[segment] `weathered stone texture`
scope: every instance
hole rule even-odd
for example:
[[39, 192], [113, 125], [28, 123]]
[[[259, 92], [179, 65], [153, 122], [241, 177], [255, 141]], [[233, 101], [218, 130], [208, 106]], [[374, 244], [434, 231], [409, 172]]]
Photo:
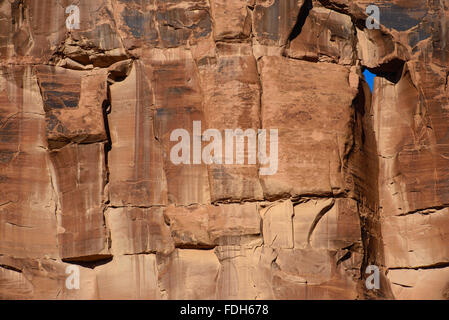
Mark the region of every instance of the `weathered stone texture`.
[[[0, 0], [0, 299], [449, 299], [449, 98], [448, 89], [449, 59], [448, 4], [446, 0], [128, 0], [74, 1], [79, 9], [79, 28], [66, 30], [68, 0]], [[365, 268], [371, 264], [380, 267], [380, 290], [367, 290]], [[380, 8], [380, 29], [366, 28], [366, 7], [374, 2]], [[80, 290], [70, 290], [66, 284], [71, 270], [79, 270]], [[189, 150], [172, 153], [181, 140], [175, 131], [188, 137]], [[362, 73], [366, 68], [377, 75], [372, 93]], [[171, 157], [182, 155], [187, 160], [176, 164]], [[228, 150], [227, 133], [232, 140], [232, 150]], [[206, 161], [204, 150], [214, 152]], [[244, 149], [235, 145], [243, 140]]]

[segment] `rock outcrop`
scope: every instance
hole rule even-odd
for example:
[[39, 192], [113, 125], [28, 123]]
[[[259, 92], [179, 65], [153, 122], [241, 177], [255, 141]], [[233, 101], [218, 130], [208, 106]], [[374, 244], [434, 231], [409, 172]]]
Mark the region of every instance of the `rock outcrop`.
[[[449, 299], [449, 32], [449, 0], [99, 0], [0, 0], [0, 299]], [[367, 28], [367, 6], [374, 4], [379, 8], [379, 29]], [[369, 265], [379, 269], [379, 286], [373, 289], [366, 285]], [[372, 93], [363, 75], [366, 69], [377, 75]]]

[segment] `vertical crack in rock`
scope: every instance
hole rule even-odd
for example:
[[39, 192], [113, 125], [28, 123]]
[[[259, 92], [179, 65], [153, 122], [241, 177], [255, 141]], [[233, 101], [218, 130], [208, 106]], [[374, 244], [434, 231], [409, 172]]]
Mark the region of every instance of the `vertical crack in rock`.
[[102, 106], [103, 118], [107, 139], [107, 141], [104, 145], [104, 157], [106, 174], [105, 179], [103, 195], [103, 221], [106, 234], [106, 238], [108, 250], [111, 250], [112, 246], [112, 242], [111, 231], [107, 225], [106, 221], [106, 217], [105, 213], [110, 203], [109, 192], [109, 179], [110, 175], [109, 162], [109, 153], [112, 149], [112, 142], [109, 125], [108, 115], [110, 114], [112, 105], [111, 100], [110, 84], [107, 83], [107, 99], [104, 101]]

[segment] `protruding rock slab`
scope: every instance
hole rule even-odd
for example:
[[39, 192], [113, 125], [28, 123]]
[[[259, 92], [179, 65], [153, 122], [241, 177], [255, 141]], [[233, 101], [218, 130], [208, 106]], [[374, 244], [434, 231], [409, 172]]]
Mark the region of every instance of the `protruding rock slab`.
[[403, 216], [386, 217], [382, 224], [382, 231], [385, 247], [385, 262], [388, 267], [393, 268], [413, 268], [430, 266], [449, 263], [449, 247], [447, 244], [449, 240], [449, 225], [447, 222], [449, 218], [449, 209], [446, 208], [441, 210], [429, 210]]
[[115, 2], [115, 18], [119, 25], [119, 31], [125, 45], [128, 49], [132, 50], [136, 48], [148, 47], [171, 48], [197, 43], [212, 36], [212, 25], [209, 2], [205, 0], [185, 1], [172, 0], [164, 1], [158, 1], [132, 2], [125, 0], [119, 0]]
[[37, 66], [36, 71], [40, 88], [44, 103], [44, 109], [46, 113], [47, 131], [47, 137], [50, 148], [59, 148], [71, 142], [78, 143], [89, 143], [107, 141], [107, 135], [105, 127], [103, 109], [107, 100], [107, 74], [106, 70], [90, 71], [75, 71], [57, 67], [43, 66]]
[[209, 227], [209, 218], [210, 206], [201, 206], [179, 207], [169, 206], [164, 210], [164, 214], [170, 226], [171, 234], [177, 247], [195, 247], [199, 248], [206, 247], [213, 247], [213, 242], [212, 242], [208, 231]]
[[293, 240], [293, 218], [294, 212], [292, 203], [289, 199], [285, 201], [277, 204], [271, 205], [261, 210], [261, 215], [263, 222], [263, 237], [265, 245], [275, 248], [293, 248], [294, 245]]
[[215, 40], [233, 39], [236, 38], [247, 38], [250, 34], [252, 21], [251, 20], [251, 14], [249, 9], [247, 8], [248, 0], [237, 0], [233, 1], [219, 0], [210, 0], [211, 5], [212, 19]]
[[396, 299], [405, 300], [445, 300], [449, 299], [449, 267], [444, 268], [428, 269], [399, 269], [389, 270], [388, 277], [392, 285], [392, 290]]
[[214, 250], [221, 264], [220, 271], [217, 281], [218, 299], [273, 299], [272, 284], [271, 285], [272, 273], [272, 263], [276, 256], [273, 250], [270, 248], [262, 246], [262, 242], [260, 238], [232, 237], [223, 240], [220, 246]]
[[170, 234], [170, 230], [164, 219], [162, 208], [151, 208], [147, 209], [141, 208], [125, 207], [123, 208], [109, 208], [105, 214], [106, 222], [111, 234], [112, 248], [111, 250], [114, 255], [152, 253], [160, 252], [166, 254], [170, 253], [174, 248], [173, 242]]
[[261, 232], [261, 220], [257, 203], [247, 203], [243, 204], [225, 204], [217, 206], [203, 206], [177, 207], [171, 206], [166, 209], [164, 213], [169, 223], [172, 235], [177, 246], [189, 248], [190, 247], [203, 248], [212, 247], [223, 242], [229, 237], [252, 236], [258, 236]]
[[[260, 98], [261, 90], [256, 61], [253, 55], [251, 46], [247, 44], [238, 44], [218, 43], [216, 47], [218, 58], [214, 59], [201, 59], [198, 68], [200, 72], [205, 100], [204, 110], [206, 123], [203, 130], [209, 129], [218, 130], [221, 134], [222, 144], [219, 148], [221, 155], [212, 163], [208, 165], [208, 169], [211, 197], [211, 201], [229, 200], [262, 199], [263, 193], [259, 178], [259, 165], [256, 161], [250, 164], [249, 149], [257, 146], [255, 141], [250, 145], [250, 133], [256, 138], [260, 123]], [[243, 151], [236, 147], [241, 135], [247, 133], [247, 130], [253, 130], [243, 139]], [[226, 157], [226, 145], [233, 148], [232, 157]], [[227, 130], [231, 135], [237, 132], [242, 129], [242, 133], [227, 138]], [[216, 141], [210, 141], [203, 142], [204, 148]], [[242, 155], [244, 163], [238, 163], [237, 159]]]
[[228, 204], [215, 207], [210, 211], [209, 226], [208, 230], [212, 241], [219, 244], [221, 239], [231, 236], [235, 237], [251, 235], [259, 235], [261, 232], [261, 219], [258, 210], [258, 204], [254, 203], [248, 203], [244, 204]]
[[[193, 139], [199, 139], [202, 132], [193, 132], [194, 121], [201, 121], [204, 125], [203, 98], [197, 67], [191, 51], [183, 48], [165, 50], [155, 49], [151, 51], [151, 56], [146, 63], [151, 71], [151, 81], [154, 86], [154, 102], [156, 110], [155, 119], [155, 134], [162, 147], [164, 154], [164, 168], [167, 181], [168, 195], [168, 202], [177, 205], [210, 204], [210, 194], [207, 167], [200, 159], [194, 159]], [[173, 132], [178, 129], [188, 131], [190, 141], [186, 141], [190, 147], [187, 163], [176, 163], [172, 154], [172, 148], [180, 142], [181, 137], [171, 137]]]
[[51, 258], [58, 258], [56, 230], [57, 223], [55, 214], [57, 198], [52, 186], [51, 166], [48, 158], [44, 110], [36, 77], [32, 71], [32, 67], [11, 67], [0, 67], [0, 253], [20, 258], [39, 258], [46, 255]]
[[103, 143], [81, 145], [71, 144], [50, 153], [55, 177], [54, 183], [58, 194], [60, 209], [58, 216], [58, 238], [61, 258], [76, 260], [92, 260], [101, 259], [109, 255], [109, 242], [103, 214], [104, 202], [104, 191], [106, 178], [105, 157], [105, 147]]
[[152, 88], [147, 77], [145, 69], [142, 63], [136, 61], [125, 80], [116, 83], [110, 86], [111, 96], [111, 110], [108, 117], [112, 148], [108, 154], [109, 172], [109, 185], [110, 201], [113, 206], [121, 206], [125, 205], [140, 206], [163, 205], [167, 203], [167, 183], [163, 167], [164, 163], [161, 144], [157, 139], [154, 124], [154, 113], [152, 95]]
[[262, 125], [264, 129], [277, 129], [279, 132], [278, 171], [273, 175], [260, 176], [266, 197], [273, 197], [281, 195], [328, 195], [343, 192], [346, 186], [344, 178], [344, 168], [353, 143], [352, 125], [354, 114], [353, 102], [358, 90], [349, 86], [349, 70], [341, 66], [333, 64], [290, 60], [282, 57], [263, 57], [260, 62], [260, 70], [263, 93], [262, 98]]

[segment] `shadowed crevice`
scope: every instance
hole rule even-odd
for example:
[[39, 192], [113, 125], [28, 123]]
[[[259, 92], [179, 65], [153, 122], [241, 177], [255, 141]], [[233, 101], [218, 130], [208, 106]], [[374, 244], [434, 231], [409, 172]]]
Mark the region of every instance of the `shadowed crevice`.
[[385, 78], [391, 82], [396, 84], [401, 79], [405, 63], [405, 61], [401, 59], [397, 58], [395, 58], [375, 68], [365, 68], [369, 70], [369, 71], [377, 76]]
[[8, 265], [4, 264], [0, 264], [0, 268], [1, 268], [12, 271], [20, 273], [22, 273], [22, 270], [18, 268]]
[[313, 7], [312, 0], [305, 0], [305, 1], [300, 10], [298, 15], [297, 20], [288, 38], [289, 43], [290, 42], [300, 35], [300, 34], [308, 16], [310, 12], [310, 11]]
[[114, 256], [110, 255], [94, 255], [90, 256], [73, 258], [62, 259], [63, 262], [80, 266], [86, 268], [94, 269], [94, 268], [108, 263], [112, 261]]

